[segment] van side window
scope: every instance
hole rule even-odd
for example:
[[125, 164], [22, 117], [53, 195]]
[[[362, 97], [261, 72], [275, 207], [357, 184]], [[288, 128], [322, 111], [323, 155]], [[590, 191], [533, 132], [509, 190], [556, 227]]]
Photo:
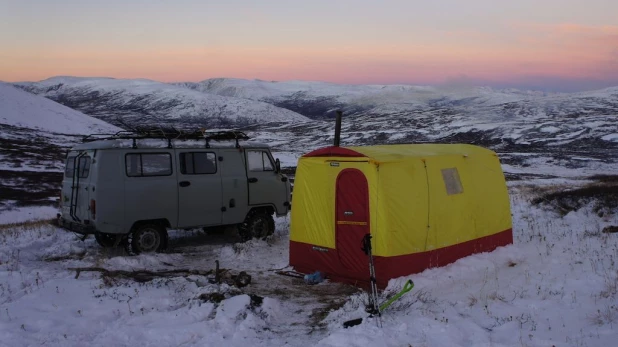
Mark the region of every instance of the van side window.
[[[90, 170], [91, 158], [86, 156], [79, 158], [78, 170], [77, 174], [79, 178], [88, 178]], [[69, 156], [67, 160], [65, 168], [65, 177], [73, 177], [75, 168], [75, 156]]]
[[126, 164], [126, 172], [127, 176], [132, 177], [157, 176], [168, 176], [172, 174], [171, 154], [167, 153], [137, 153], [133, 154], [127, 154], [125, 158]]
[[182, 174], [213, 174], [217, 172], [216, 159], [215, 153], [209, 152], [192, 152], [190, 153], [180, 153], [180, 170]]
[[252, 150], [247, 152], [247, 158], [249, 171], [274, 171], [274, 165], [271, 160], [267, 152], [263, 151]]
[[78, 174], [80, 178], [87, 178], [89, 175], [90, 170], [91, 158], [89, 157], [81, 157], [79, 160], [79, 167]]

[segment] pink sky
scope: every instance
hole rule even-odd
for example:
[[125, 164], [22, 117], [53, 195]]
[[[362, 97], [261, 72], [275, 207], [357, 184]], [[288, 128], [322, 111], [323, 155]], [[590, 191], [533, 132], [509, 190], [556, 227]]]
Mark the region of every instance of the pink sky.
[[[518, 85], [538, 84], [545, 79], [552, 82], [539, 88], [552, 88], [551, 83], [575, 83], [570, 89], [578, 89], [578, 84], [618, 85], [618, 1], [562, 1], [563, 8], [539, 5], [532, 1], [521, 0], [521, 8], [508, 4], [495, 4], [482, 0], [468, 2], [466, 7], [455, 1], [444, 1], [452, 7], [410, 7], [409, 17], [404, 13], [410, 1], [385, 1], [389, 8], [351, 10], [345, 7], [329, 9], [337, 13], [325, 13], [327, 2], [316, 1], [314, 6], [299, 10], [286, 8], [288, 2], [270, 1], [268, 6], [280, 5], [275, 12], [250, 6], [244, 1], [229, 1], [240, 6], [201, 7], [197, 2], [183, 0], [176, 3], [182, 14], [166, 15], [165, 11], [176, 13], [171, 3], [150, 7], [142, 1], [132, 1], [122, 14], [112, 11], [117, 0], [110, 0], [107, 8], [100, 9], [71, 0], [59, 0], [56, 7], [46, 9], [46, 2], [0, 0], [0, 64], [0, 80], [9, 81], [39, 80], [58, 75], [146, 78], [162, 81], [195, 81], [216, 77], [257, 78], [267, 80], [316, 80], [340, 83], [415, 84], [433, 84], [465, 80], [475, 84]], [[348, 4], [374, 6], [373, 2], [359, 1]], [[195, 6], [196, 15], [190, 9], [189, 5]], [[529, 16], [531, 9], [539, 12]]]

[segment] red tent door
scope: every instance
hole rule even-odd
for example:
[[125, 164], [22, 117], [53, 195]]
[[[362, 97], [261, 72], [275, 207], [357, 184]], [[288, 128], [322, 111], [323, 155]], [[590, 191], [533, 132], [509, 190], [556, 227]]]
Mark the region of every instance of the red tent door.
[[336, 243], [337, 253], [342, 266], [348, 270], [350, 275], [354, 275], [353, 277], [361, 276], [369, 273], [368, 266], [368, 258], [361, 249], [361, 243], [364, 235], [370, 232], [369, 221], [369, 204], [368, 183], [366, 178], [360, 170], [356, 169], [345, 169], [338, 175], [336, 185]]

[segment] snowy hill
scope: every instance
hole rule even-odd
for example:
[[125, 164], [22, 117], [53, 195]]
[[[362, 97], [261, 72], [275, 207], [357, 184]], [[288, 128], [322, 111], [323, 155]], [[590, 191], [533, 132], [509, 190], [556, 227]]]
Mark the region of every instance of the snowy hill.
[[203, 93], [173, 85], [143, 79], [127, 80], [123, 79], [99, 78], [54, 77], [40, 82], [16, 83], [19, 87], [36, 94], [44, 96], [67, 106], [117, 125], [148, 122], [160, 124], [181, 122], [185, 124], [194, 124], [204, 126], [223, 126], [261, 122], [291, 122], [307, 120], [306, 118], [294, 112], [276, 107], [271, 104], [244, 99]]
[[0, 82], [0, 124], [40, 130], [46, 132], [66, 134], [87, 134], [95, 132], [104, 133], [115, 132], [121, 129], [95, 118], [91, 117], [67, 107], [47, 99], [33, 95], [8, 84]]
[[63, 159], [67, 149], [80, 140], [80, 135], [95, 133], [114, 133], [122, 129], [95, 118], [91, 117], [45, 98], [21, 90], [9, 84], [0, 83], [0, 211], [20, 205], [32, 205], [51, 204], [57, 195], [63, 171]]

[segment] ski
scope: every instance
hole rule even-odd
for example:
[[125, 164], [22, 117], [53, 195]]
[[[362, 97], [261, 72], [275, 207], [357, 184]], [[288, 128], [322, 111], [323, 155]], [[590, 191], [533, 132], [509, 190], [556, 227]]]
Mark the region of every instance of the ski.
[[[386, 301], [379, 305], [379, 309], [378, 313], [380, 313], [388, 308], [392, 303], [396, 301], [400, 298], [405, 294], [413, 289], [414, 285], [413, 280], [408, 280], [405, 284], [401, 291], [400, 291], [392, 297]], [[348, 320], [343, 323], [344, 328], [346, 328], [357, 325], [361, 324], [364, 318], [358, 318], [356, 319]], [[374, 315], [374, 313], [370, 313], [369, 318], [372, 318]]]

